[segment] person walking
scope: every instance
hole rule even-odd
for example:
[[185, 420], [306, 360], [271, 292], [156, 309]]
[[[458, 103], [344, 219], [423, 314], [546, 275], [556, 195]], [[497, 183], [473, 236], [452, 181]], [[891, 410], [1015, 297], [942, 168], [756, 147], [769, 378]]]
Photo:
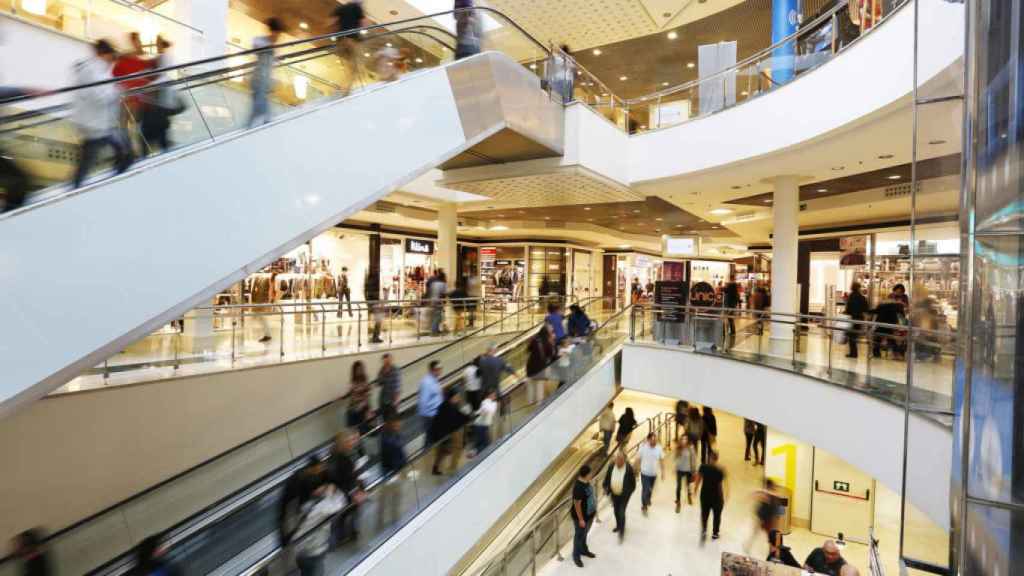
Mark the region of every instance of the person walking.
[[553, 343], [553, 337], [550, 325], [545, 322], [529, 344], [529, 356], [527, 361], [528, 395], [528, 403], [532, 404], [542, 401], [545, 395], [545, 390], [548, 368], [554, 359], [556, 354]]
[[626, 525], [626, 508], [636, 486], [635, 469], [628, 462], [622, 450], [617, 450], [614, 457], [613, 465], [609, 467], [603, 481], [603, 490], [612, 498], [615, 521], [614, 532], [618, 534], [619, 541], [622, 542]]
[[468, 419], [461, 409], [461, 399], [457, 389], [451, 388], [445, 391], [445, 400], [438, 409], [436, 416], [432, 421], [429, 436], [431, 443], [437, 444], [432, 472], [435, 476], [444, 474], [443, 465], [448, 464], [447, 469], [452, 472], [457, 468], [461, 454], [456, 448], [462, 444], [454, 436], [464, 427]]
[[[853, 282], [851, 286], [845, 307], [845, 314], [849, 316], [852, 321], [863, 321], [868, 310], [868, 301], [861, 292], [861, 286], [859, 282]], [[858, 358], [857, 338], [861, 330], [861, 325], [851, 322], [847, 335], [849, 350], [846, 358]]]
[[378, 394], [378, 409], [386, 420], [388, 413], [392, 411], [397, 412], [401, 396], [401, 375], [400, 368], [394, 364], [393, 356], [389, 353], [385, 353], [382, 357], [380, 370], [378, 374], [379, 393]]
[[637, 422], [635, 418], [634, 413], [631, 407], [627, 407], [622, 415], [619, 419], [618, 428], [616, 439], [617, 444], [621, 445], [620, 448], [624, 450], [628, 450], [632, 432], [637, 426]]
[[695, 406], [690, 406], [688, 412], [685, 428], [685, 432], [691, 445], [697, 450], [703, 437], [704, 431], [704, 423], [699, 408]]
[[474, 8], [475, 0], [455, 0], [453, 7], [457, 12], [455, 13], [457, 42], [455, 60], [466, 58], [478, 54], [481, 50], [481, 44], [483, 33], [481, 16]]
[[296, 562], [301, 576], [322, 576], [324, 572], [324, 562], [331, 543], [331, 523], [326, 521], [346, 507], [346, 499], [342, 492], [318, 475], [314, 480], [312, 496], [303, 506], [301, 511], [302, 519], [296, 531], [294, 549]]
[[50, 558], [44, 544], [45, 539], [41, 529], [34, 528], [23, 531], [14, 538], [12, 543], [13, 555], [21, 562], [21, 575], [26, 576], [49, 576], [53, 573]]
[[498, 395], [496, 390], [489, 390], [481, 402], [476, 412], [476, 416], [472, 426], [472, 433], [474, 440], [474, 453], [478, 454], [484, 451], [491, 443], [491, 431], [495, 415], [498, 407], [497, 398]]
[[755, 436], [754, 440], [756, 464], [762, 466], [766, 465], [765, 464], [766, 436], [767, 430], [765, 425], [759, 422], [755, 422]]
[[282, 21], [275, 17], [270, 17], [265, 23], [268, 30], [268, 35], [257, 37], [253, 40], [253, 48], [259, 50], [251, 82], [252, 98], [252, 106], [247, 127], [252, 128], [259, 124], [268, 124], [272, 118], [270, 107], [269, 96], [273, 88], [273, 72], [275, 65], [275, 57], [274, 46], [278, 41], [284, 29]]
[[695, 490], [699, 491], [699, 496], [701, 511], [701, 544], [705, 543], [707, 536], [707, 526], [709, 515], [713, 514], [713, 526], [712, 539], [717, 540], [720, 536], [721, 516], [727, 492], [726, 479], [726, 473], [718, 464], [718, 454], [712, 450], [708, 456], [708, 462], [699, 467], [695, 482]]
[[357, 361], [352, 364], [347, 412], [346, 418], [348, 427], [358, 430], [360, 434], [366, 434], [369, 430], [369, 421], [372, 416], [370, 406], [370, 385], [363, 362]]
[[653, 490], [660, 471], [661, 461], [664, 455], [662, 448], [657, 442], [657, 436], [652, 432], [647, 435], [646, 440], [639, 448], [638, 457], [642, 488], [641, 500], [642, 504], [642, 512], [646, 516], [650, 507]]
[[750, 419], [744, 418], [743, 421], [744, 425], [745, 445], [745, 461], [750, 461], [750, 456], [751, 448], [754, 448], [754, 455], [755, 465], [759, 460], [755, 443], [756, 427], [756, 423]]
[[433, 276], [427, 283], [427, 293], [431, 308], [431, 334], [436, 336], [441, 334], [444, 315], [445, 298], [448, 291], [446, 277], [444, 270], [438, 269]]
[[756, 524], [744, 548], [747, 554], [762, 532], [770, 538], [779, 517], [780, 502], [775, 493], [776, 487], [773, 479], [765, 479], [764, 488], [754, 493], [753, 498], [756, 504], [754, 512]]
[[75, 82], [80, 85], [102, 83], [96, 86], [75, 91], [72, 116], [74, 122], [81, 133], [82, 141], [79, 154], [79, 162], [74, 178], [74, 188], [81, 188], [104, 146], [112, 148], [115, 155], [114, 165], [116, 173], [123, 173], [132, 165], [133, 157], [126, 135], [120, 123], [121, 91], [115, 83], [106, 81], [112, 79], [111, 70], [117, 54], [107, 40], [98, 40], [93, 45], [93, 56], [74, 65]]
[[614, 405], [610, 402], [604, 409], [601, 414], [599, 420], [599, 432], [600, 430], [603, 446], [603, 454], [610, 454], [611, 441], [616, 425], [616, 421], [613, 409]]
[[353, 312], [351, 294], [351, 289], [348, 274], [348, 268], [344, 266], [338, 279], [338, 293], [339, 303], [337, 313], [337, 317], [341, 318], [343, 311], [342, 307], [343, 303], [347, 304], [347, 311], [350, 318], [354, 317]]
[[684, 483], [686, 491], [687, 503], [693, 505], [691, 487], [691, 483], [697, 468], [697, 459], [696, 452], [688, 437], [685, 434], [678, 437], [675, 452], [676, 484], [676, 495], [675, 502], [677, 514], [681, 509], [681, 494]]
[[735, 315], [734, 310], [739, 307], [740, 299], [739, 285], [735, 281], [730, 281], [725, 285], [723, 293], [723, 303], [727, 317], [727, 329], [729, 335], [736, 335]]
[[684, 400], [678, 400], [675, 405], [674, 420], [674, 436], [677, 440], [680, 436], [681, 431], [685, 433], [687, 417], [688, 417], [689, 403]]
[[717, 420], [711, 407], [704, 405], [702, 418], [703, 422], [703, 431], [701, 439], [701, 463], [707, 463], [709, 454], [714, 450], [717, 436]]
[[433, 359], [429, 365], [429, 371], [420, 382], [417, 407], [417, 413], [421, 420], [424, 431], [427, 435], [428, 445], [437, 439], [430, 436], [433, 421], [444, 399], [440, 383], [440, 379], [442, 371], [439, 361]]
[[479, 374], [481, 381], [481, 389], [485, 395], [493, 390], [500, 392], [500, 381], [503, 374], [514, 375], [516, 374], [515, 370], [501, 357], [497, 355], [497, 351], [498, 347], [496, 343], [490, 343], [486, 353], [479, 360]]
[[[141, 123], [141, 132], [147, 148], [150, 155], [169, 150], [172, 146], [169, 136], [171, 117], [185, 110], [177, 92], [173, 87], [163, 86], [144, 93]], [[173, 44], [159, 35], [156, 40], [157, 55], [152, 61], [152, 69], [160, 69], [170, 67], [173, 63], [168, 52]], [[151, 78], [149, 83], [157, 85], [171, 81], [171, 77], [165, 72]]]
[[479, 410], [482, 399], [482, 382], [479, 369], [480, 356], [478, 356], [463, 370], [462, 380], [468, 402], [473, 411]]
[[590, 334], [592, 322], [583, 309], [583, 308], [576, 304], [570, 305], [570, 314], [567, 321], [568, 327], [568, 336], [575, 338], [583, 338]]
[[167, 546], [163, 535], [152, 535], [143, 539], [134, 549], [135, 564], [129, 572], [129, 576], [177, 576], [182, 573], [180, 569], [166, 559]]
[[401, 435], [401, 419], [396, 412], [390, 411], [385, 414], [384, 428], [381, 437], [381, 464], [383, 477], [377, 506], [378, 514], [378, 528], [382, 529], [398, 521], [401, 507], [402, 485], [399, 475], [406, 465], [408, 461]]
[[582, 465], [573, 487], [570, 513], [574, 526], [574, 535], [572, 556], [576, 567], [583, 567], [582, 557], [596, 558], [596, 554], [592, 553], [587, 544], [587, 536], [596, 515], [596, 497], [590, 484], [592, 470], [589, 465]]

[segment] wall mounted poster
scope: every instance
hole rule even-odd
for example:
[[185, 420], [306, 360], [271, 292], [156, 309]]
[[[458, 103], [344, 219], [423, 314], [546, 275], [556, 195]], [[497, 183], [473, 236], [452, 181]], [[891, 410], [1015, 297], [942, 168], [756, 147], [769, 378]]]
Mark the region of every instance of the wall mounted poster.
[[868, 237], [864, 235], [858, 236], [840, 237], [840, 249], [841, 253], [840, 262], [840, 268], [846, 268], [861, 267], [867, 265], [867, 241]]

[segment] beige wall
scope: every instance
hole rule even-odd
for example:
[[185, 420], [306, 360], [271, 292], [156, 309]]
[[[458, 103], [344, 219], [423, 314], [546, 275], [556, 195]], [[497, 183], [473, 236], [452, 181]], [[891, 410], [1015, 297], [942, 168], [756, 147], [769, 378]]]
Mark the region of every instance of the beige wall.
[[[371, 375], [378, 371], [380, 352], [293, 363], [48, 397], [0, 422], [0, 460], [11, 464], [0, 477], [0, 543], [19, 531], [35, 525], [53, 531], [98, 512], [142, 490], [221, 453], [347, 392], [351, 364], [358, 359], [364, 360]], [[270, 464], [266, 467], [239, 461], [191, 490], [202, 501], [232, 486], [241, 486], [282, 463], [280, 453], [248, 455], [247, 459]], [[288, 430], [286, 445], [290, 450], [301, 453], [295, 443], [308, 444], [305, 437], [326, 439], [325, 428], [337, 420], [331, 413], [316, 426]], [[400, 365], [426, 354], [440, 345], [431, 344], [392, 351]], [[482, 338], [476, 346], [442, 354], [444, 365], [453, 365], [486, 344]], [[193, 501], [166, 502], [179, 516], [193, 505]], [[410, 372], [403, 378], [403, 387], [408, 393], [416, 388], [418, 376]]]

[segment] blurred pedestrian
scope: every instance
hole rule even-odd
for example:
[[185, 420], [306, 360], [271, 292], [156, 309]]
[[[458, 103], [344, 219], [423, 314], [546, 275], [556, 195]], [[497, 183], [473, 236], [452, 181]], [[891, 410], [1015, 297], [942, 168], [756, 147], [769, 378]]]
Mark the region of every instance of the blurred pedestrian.
[[389, 410], [397, 411], [400, 400], [401, 392], [401, 375], [400, 368], [394, 364], [393, 356], [389, 353], [385, 353], [382, 357], [380, 370], [378, 374], [379, 393], [378, 400], [378, 409], [385, 418]]
[[532, 404], [542, 401], [545, 395], [545, 388], [548, 377], [548, 369], [556, 356], [552, 331], [550, 325], [545, 322], [529, 344], [529, 354], [526, 367], [528, 380], [527, 385], [528, 403]]
[[761, 466], [765, 465], [766, 436], [767, 432], [766, 426], [763, 423], [755, 422], [756, 425], [754, 442], [755, 446], [755, 455], [759, 455], [759, 460], [755, 463]]
[[674, 418], [674, 436], [677, 440], [681, 436], [681, 432], [685, 434], [689, 408], [689, 403], [684, 400], [678, 400], [675, 405]]
[[701, 415], [700, 410], [697, 406], [690, 406], [688, 412], [685, 428], [685, 432], [692, 446], [697, 450], [703, 437], [704, 427], [703, 419]]
[[[14, 155], [4, 148], [0, 148], [0, 186], [4, 191], [4, 202], [0, 209], [0, 213], [17, 209], [23, 205], [29, 186], [29, 179], [27, 173], [12, 159]], [[0, 86], [0, 102], [5, 100], [30, 95], [31, 91], [8, 86]], [[0, 105], [0, 114], [4, 111]]]
[[314, 479], [323, 475], [325, 471], [325, 464], [315, 456], [310, 456], [304, 466], [293, 474], [286, 482], [279, 503], [277, 514], [277, 521], [279, 541], [283, 547], [289, 545], [299, 523], [303, 504], [311, 497]]
[[744, 418], [743, 421], [744, 425], [745, 445], [745, 461], [750, 461], [750, 456], [751, 448], [754, 448], [754, 458], [755, 464], [760, 461], [757, 452], [757, 448], [755, 443], [756, 423], [750, 419]]
[[328, 479], [342, 492], [351, 504], [334, 524], [333, 528], [335, 536], [334, 541], [341, 543], [357, 540], [359, 535], [359, 519], [360, 505], [365, 499], [365, 492], [363, 484], [359, 477], [358, 462], [361, 458], [358, 449], [360, 437], [356, 430], [350, 429], [336, 435], [334, 444], [326, 466]]
[[790, 547], [784, 545], [783, 536], [782, 532], [777, 529], [772, 529], [769, 534], [769, 553], [766, 560], [770, 562], [778, 563], [797, 568], [801, 568], [801, 564], [796, 559], [792, 553]]
[[652, 432], [647, 435], [646, 441], [639, 446], [638, 457], [642, 488], [642, 513], [647, 515], [651, 502], [654, 487], [660, 471], [661, 461], [664, 455], [662, 448], [657, 442], [657, 436]]
[[484, 451], [491, 443], [491, 432], [495, 415], [498, 407], [497, 398], [498, 396], [497, 391], [492, 389], [488, 391], [486, 395], [481, 402], [476, 413], [472, 428], [472, 432], [474, 440], [474, 450], [476, 454]]
[[560, 341], [566, 335], [564, 319], [559, 303], [552, 303], [548, 305], [548, 313], [544, 321], [550, 326], [556, 342]]
[[474, 0], [455, 0], [453, 7], [456, 11], [455, 13], [457, 42], [455, 59], [467, 58], [480, 52], [483, 33], [482, 24], [482, 17], [476, 9]]
[[446, 275], [444, 269], [437, 269], [432, 277], [427, 281], [426, 288], [431, 311], [431, 334], [436, 336], [441, 334], [443, 325], [445, 300], [448, 291]]
[[852, 282], [845, 306], [845, 312], [853, 322], [851, 322], [847, 335], [849, 350], [847, 358], [858, 358], [857, 339], [861, 330], [861, 325], [856, 323], [856, 321], [863, 321], [868, 310], [869, 306], [867, 300], [861, 292], [861, 286], [859, 282]]
[[548, 62], [547, 81], [552, 94], [564, 104], [570, 103], [573, 99], [574, 84], [576, 73], [575, 63], [570, 54], [570, 49], [568, 45], [562, 44], [557, 51], [553, 51]]
[[117, 173], [123, 173], [131, 166], [133, 158], [128, 141], [120, 122], [121, 91], [115, 83], [106, 81], [112, 79], [111, 70], [117, 54], [107, 40], [98, 40], [93, 45], [93, 56], [74, 65], [75, 84], [100, 84], [89, 88], [80, 89], [74, 92], [73, 119], [82, 135], [79, 163], [74, 178], [74, 188], [81, 187], [96, 161], [101, 150], [108, 146], [113, 149], [115, 156], [114, 166]]
[[[112, 76], [116, 78], [132, 75], [151, 70], [155, 62], [147, 55], [139, 32], [130, 32], [128, 36], [129, 48], [118, 54], [111, 69]], [[137, 152], [136, 145], [141, 145], [137, 151], [144, 150], [145, 143], [137, 142], [139, 134], [135, 130], [140, 127], [145, 105], [144, 94], [123, 96], [123, 107], [119, 112], [121, 124], [125, 131], [127, 141], [133, 154]], [[118, 87], [123, 93], [143, 87], [152, 82], [153, 76], [138, 77], [119, 82]]]
[[473, 411], [479, 409], [482, 399], [482, 381], [479, 368], [480, 358], [478, 355], [463, 371], [462, 380], [466, 395], [466, 399]]
[[492, 390], [498, 391], [500, 397], [500, 381], [503, 374], [515, 376], [516, 372], [507, 362], [505, 359], [497, 355], [497, 343], [490, 343], [486, 353], [479, 360], [479, 375], [481, 379], [481, 389], [485, 394]]
[[628, 462], [622, 450], [617, 450], [614, 457], [613, 465], [609, 467], [603, 481], [604, 491], [612, 498], [615, 526], [613, 532], [618, 533], [619, 542], [623, 541], [626, 524], [626, 509], [630, 498], [635, 490], [636, 482], [636, 476], [635, 469]]
[[[141, 109], [141, 130], [143, 138], [150, 154], [167, 151], [173, 146], [169, 138], [170, 122], [171, 117], [182, 112], [185, 108], [176, 89], [169, 86], [158, 86], [163, 83], [170, 82], [171, 78], [167, 72], [149, 77], [149, 84], [158, 85], [143, 94], [143, 105]], [[156, 42], [157, 55], [152, 60], [152, 69], [158, 69], [166, 68], [173, 65], [169, 52], [172, 44], [162, 36], [158, 36]]]
[[695, 448], [684, 433], [678, 437], [675, 452], [676, 484], [676, 496], [675, 500], [676, 508], [676, 513], [679, 513], [681, 508], [681, 496], [682, 488], [685, 484], [687, 503], [693, 505], [691, 486], [692, 481], [697, 469], [697, 457]]
[[701, 463], [707, 463], [709, 454], [715, 449], [717, 434], [717, 421], [712, 408], [704, 405], [702, 418], [703, 422], [703, 430], [701, 440]]
[[631, 407], [627, 407], [622, 415], [619, 419], [618, 430], [616, 436], [616, 442], [620, 445], [620, 449], [624, 450], [628, 450], [632, 432], [637, 426], [637, 422], [635, 418], [634, 413]]
[[301, 511], [302, 520], [294, 537], [294, 545], [295, 559], [301, 576], [322, 576], [324, 572], [324, 560], [331, 543], [331, 523], [326, 521], [346, 507], [346, 499], [342, 492], [320, 475], [313, 478], [313, 486], [310, 499], [303, 504]]
[[336, 54], [346, 68], [346, 74], [342, 86], [342, 97], [347, 96], [351, 91], [352, 87], [359, 76], [359, 48], [361, 36], [357, 31], [370, 25], [369, 21], [366, 17], [362, 0], [351, 0], [336, 8], [335, 12], [336, 28], [339, 35], [336, 41]]
[[723, 304], [726, 309], [725, 313], [727, 316], [727, 329], [729, 335], [736, 335], [735, 315], [734, 310], [739, 307], [740, 299], [739, 285], [735, 281], [730, 281], [725, 286], [723, 292]]
[[273, 73], [275, 66], [275, 54], [274, 47], [278, 42], [281, 34], [284, 30], [284, 25], [278, 18], [272, 17], [267, 19], [265, 23], [268, 30], [268, 35], [257, 37], [253, 40], [253, 48], [259, 50], [251, 82], [252, 98], [252, 107], [247, 126], [251, 128], [259, 124], [268, 124], [272, 118], [269, 96], [273, 88]]
[[25, 576], [49, 576], [53, 573], [50, 560], [44, 544], [45, 537], [41, 529], [33, 528], [24, 531], [16, 536], [12, 541], [13, 555], [21, 564], [21, 573]]
[[608, 455], [611, 445], [611, 440], [615, 430], [616, 425], [616, 421], [613, 409], [614, 405], [610, 402], [604, 409], [601, 414], [599, 420], [599, 428], [603, 445], [603, 452]]
[[776, 487], [774, 481], [770, 479], [765, 479], [764, 488], [754, 493], [753, 498], [755, 502], [755, 525], [746, 544], [745, 549], [748, 553], [757, 539], [762, 533], [770, 537], [776, 527], [780, 506], [779, 498], [775, 493]]
[[408, 461], [401, 435], [401, 419], [396, 412], [387, 412], [381, 438], [381, 462], [383, 478], [377, 505], [378, 515], [378, 528], [381, 529], [398, 521], [401, 507], [402, 487], [400, 475]]
[[699, 497], [701, 509], [701, 544], [705, 543], [707, 536], [707, 527], [709, 515], [713, 514], [713, 524], [712, 539], [717, 540], [720, 536], [721, 517], [727, 493], [726, 478], [726, 473], [718, 464], [718, 454], [712, 450], [708, 456], [708, 462], [700, 466], [695, 481], [695, 490], [699, 492]]
[[359, 431], [360, 434], [366, 434], [369, 430], [370, 419], [372, 415], [370, 407], [370, 385], [363, 361], [356, 361], [352, 364], [346, 418], [348, 427]]
[[428, 373], [422, 379], [419, 386], [417, 412], [420, 418], [424, 431], [427, 435], [428, 446], [439, 439], [431, 436], [432, 425], [438, 411], [444, 400], [444, 395], [441, 388], [440, 379], [442, 373], [439, 361], [433, 359], [429, 365]]
[[589, 465], [583, 465], [579, 472], [572, 491], [572, 500], [570, 512], [574, 526], [574, 535], [572, 555], [574, 563], [579, 567], [583, 567], [582, 557], [596, 558], [596, 555], [591, 552], [587, 543], [587, 536], [596, 515], [597, 507], [596, 496], [590, 483], [592, 470]]
[[462, 429], [469, 419], [461, 408], [461, 398], [457, 389], [449, 388], [445, 393], [445, 398], [432, 422], [429, 436], [437, 446], [432, 471], [433, 475], [443, 475], [445, 471], [454, 472], [457, 468], [461, 454], [458, 448], [462, 442], [454, 436], [462, 433]]
[[177, 576], [182, 572], [166, 559], [167, 546], [162, 535], [152, 535], [143, 539], [134, 549], [135, 563], [130, 572], [130, 576]]
[[583, 338], [590, 334], [592, 321], [578, 304], [572, 304], [570, 307], [570, 314], [567, 322], [568, 326], [568, 336], [575, 338]]

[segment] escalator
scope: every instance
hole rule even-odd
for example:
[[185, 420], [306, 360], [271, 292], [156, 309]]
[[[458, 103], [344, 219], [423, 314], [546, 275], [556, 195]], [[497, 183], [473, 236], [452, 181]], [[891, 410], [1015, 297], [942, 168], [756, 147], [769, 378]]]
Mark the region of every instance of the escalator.
[[[332, 436], [341, 428], [345, 404], [339, 400], [263, 436], [220, 462], [211, 462], [206, 467], [107, 512], [104, 518], [85, 522], [50, 539], [48, 544], [58, 565], [58, 573], [124, 574], [132, 567], [132, 556], [127, 552], [134, 542], [152, 533], [162, 533], [170, 548], [170, 558], [186, 574], [243, 574], [265, 568], [273, 573], [280, 550], [277, 533], [277, 514], [283, 485], [312, 455], [322, 459], [328, 454]], [[544, 404], [528, 404], [522, 379], [530, 340], [539, 323], [504, 341], [498, 352], [518, 374], [502, 382], [502, 410], [492, 430], [495, 440], [491, 448], [472, 459], [463, 459], [451, 475], [432, 476], [433, 450], [427, 446], [416, 410], [417, 394], [403, 399], [400, 406], [402, 434], [410, 464], [398, 474], [382, 478], [379, 455], [380, 426], [369, 431], [360, 439], [360, 473], [369, 495], [360, 510], [360, 538], [333, 551], [328, 558], [332, 573], [351, 569], [427, 506], [558, 396], [599, 363], [605, 362], [625, 337], [625, 314], [598, 311], [599, 306], [590, 306], [601, 326], [573, 349], [569, 366], [552, 367], [552, 375], [565, 383]], [[238, 469], [249, 465], [245, 458], [278, 450], [288, 459], [256, 479], [172, 525], [167, 521], [173, 509], [189, 506], [198, 486], [225, 481]], [[444, 387], [459, 386], [465, 365], [480, 351], [480, 336], [461, 340], [401, 368], [404, 379], [421, 377], [435, 359], [445, 366]], [[14, 562], [0, 564], [1, 576], [15, 573]], [[304, 441], [310, 449], [297, 452], [285, 448]], [[388, 502], [385, 522], [381, 501]]]
[[[490, 19], [501, 22], [498, 50], [453, 62], [453, 39], [428, 16], [352, 32], [362, 41], [352, 69], [336, 57], [335, 36], [325, 36], [279, 45], [276, 49], [275, 121], [263, 126], [248, 128], [249, 96], [246, 86], [253, 71], [257, 50], [204, 60], [119, 79], [175, 78], [123, 94], [127, 116], [132, 116], [130, 102], [160, 88], [177, 89], [187, 108], [173, 120], [176, 149], [140, 162], [123, 175], [94, 174], [84, 187], [71, 191], [67, 185], [77, 149], [73, 126], [67, 118], [68, 102], [94, 84], [0, 103], [15, 111], [0, 120], [3, 149], [43, 187], [28, 206], [0, 216], [0, 289], [5, 295], [0, 307], [5, 329], [0, 341], [0, 361], [9, 368], [0, 385], [0, 416], [19, 403], [38, 398], [132, 342], [208, 300], [214, 294], [431, 169], [556, 156], [562, 154], [562, 107], [540, 86], [547, 49], [497, 12], [488, 11]], [[393, 82], [376, 82], [368, 69], [379, 64], [378, 51], [398, 45], [404, 51], [397, 65], [410, 70]]]

